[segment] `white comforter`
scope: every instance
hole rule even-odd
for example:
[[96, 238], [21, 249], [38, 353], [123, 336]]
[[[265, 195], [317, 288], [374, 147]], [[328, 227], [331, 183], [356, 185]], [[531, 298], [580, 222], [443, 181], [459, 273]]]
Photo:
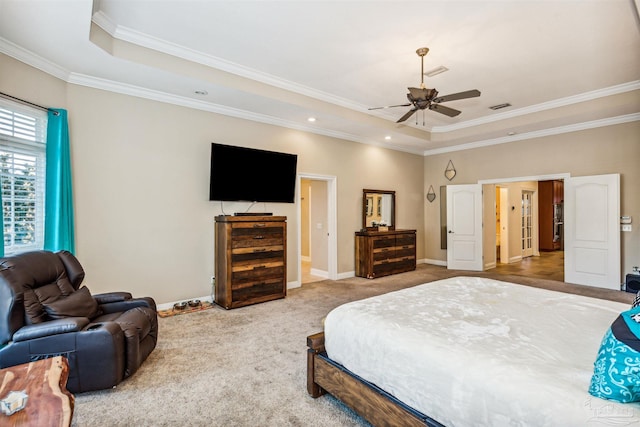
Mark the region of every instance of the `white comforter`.
[[603, 334], [620, 312], [631, 308], [626, 304], [568, 294], [476, 277], [458, 277], [429, 283], [342, 305], [330, 312], [325, 321], [325, 345], [329, 357], [365, 379], [377, 385], [408, 405], [450, 427], [485, 426], [575, 426], [640, 425], [640, 404], [621, 404], [592, 397], [588, 392], [594, 362]]

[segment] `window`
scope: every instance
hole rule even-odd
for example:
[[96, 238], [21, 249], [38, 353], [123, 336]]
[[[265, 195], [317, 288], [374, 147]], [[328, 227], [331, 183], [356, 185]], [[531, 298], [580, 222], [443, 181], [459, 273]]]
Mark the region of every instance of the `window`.
[[46, 112], [9, 101], [0, 99], [0, 177], [1, 183], [4, 244], [5, 255], [9, 255], [31, 250], [43, 249], [44, 241], [44, 205], [45, 183], [45, 159], [47, 116]]

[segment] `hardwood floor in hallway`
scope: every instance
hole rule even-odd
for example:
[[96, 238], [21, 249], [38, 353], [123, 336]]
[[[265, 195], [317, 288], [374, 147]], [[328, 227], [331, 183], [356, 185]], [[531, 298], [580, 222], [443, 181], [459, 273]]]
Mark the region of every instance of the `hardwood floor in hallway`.
[[311, 283], [319, 281], [325, 280], [325, 278], [311, 274], [311, 262], [309, 261], [304, 261], [304, 259], [301, 263], [302, 271], [302, 284]]
[[540, 278], [557, 281], [564, 281], [564, 251], [554, 251], [552, 252], [540, 252], [540, 256], [533, 256], [521, 259], [523, 261], [507, 264], [497, 264], [496, 268], [488, 270], [489, 272], [501, 274], [513, 274]]

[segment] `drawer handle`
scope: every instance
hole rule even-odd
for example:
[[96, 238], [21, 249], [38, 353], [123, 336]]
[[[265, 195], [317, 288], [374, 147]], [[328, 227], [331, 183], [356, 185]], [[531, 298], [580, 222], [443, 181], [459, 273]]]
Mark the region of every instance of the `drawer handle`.
[[255, 253], [260, 252], [264, 252], [268, 249], [264, 248], [257, 248], [259, 249], [254, 249], [253, 252]]
[[407, 245], [403, 246], [403, 249], [408, 249], [409, 247], [410, 246]]
[[382, 252], [385, 252], [389, 250], [388, 248], [384, 248], [383, 247]]
[[253, 270], [261, 269], [265, 269], [267, 267], [264, 265], [259, 265], [261, 266], [257, 266], [253, 267]]
[[262, 235], [257, 235], [252, 238], [254, 239], [264, 239], [264, 236]]
[[266, 224], [264, 223], [257, 223], [253, 224], [253, 227], [256, 228], [262, 228], [266, 226]]

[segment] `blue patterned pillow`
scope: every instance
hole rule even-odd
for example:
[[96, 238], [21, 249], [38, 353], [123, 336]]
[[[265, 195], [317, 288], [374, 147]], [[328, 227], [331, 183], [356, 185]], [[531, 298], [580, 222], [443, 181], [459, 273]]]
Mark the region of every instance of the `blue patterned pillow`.
[[640, 401], [640, 306], [620, 314], [607, 331], [602, 341], [594, 366], [594, 373], [592, 377], [589, 392], [592, 395], [600, 398], [612, 400], [624, 403]]

